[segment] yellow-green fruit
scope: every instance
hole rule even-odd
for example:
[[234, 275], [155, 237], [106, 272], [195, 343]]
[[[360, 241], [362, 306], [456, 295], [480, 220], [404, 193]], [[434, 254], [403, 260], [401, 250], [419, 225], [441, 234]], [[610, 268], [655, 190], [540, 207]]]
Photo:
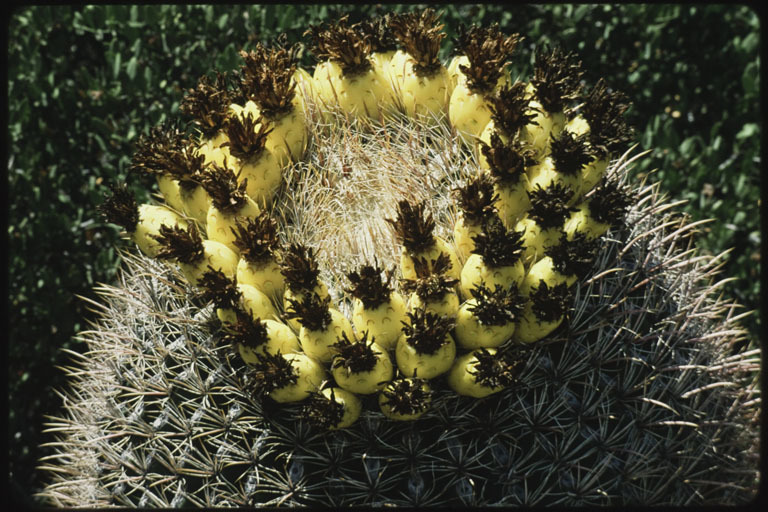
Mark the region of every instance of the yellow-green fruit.
[[290, 353], [283, 356], [290, 361], [293, 368], [298, 374], [297, 382], [276, 389], [269, 393], [270, 397], [277, 402], [281, 403], [294, 402], [307, 398], [310, 394], [318, 389], [325, 377], [325, 370], [320, 364], [305, 354], [295, 353]]
[[209, 208], [206, 218], [206, 230], [208, 238], [224, 244], [239, 256], [239, 251], [235, 245], [235, 235], [231, 228], [236, 228], [236, 220], [244, 218], [254, 218], [260, 214], [260, 208], [251, 198], [247, 198], [242, 207], [237, 212], [232, 213], [221, 211], [212, 204]]
[[[288, 310], [290, 306], [289, 300], [292, 300], [301, 302], [304, 298], [304, 292], [294, 292], [288, 287], [286, 287], [283, 296], [283, 307], [284, 311]], [[330, 294], [327, 287], [323, 282], [319, 282], [313, 289], [312, 292], [318, 295], [319, 299], [325, 299]], [[297, 333], [300, 332], [302, 326], [296, 317], [287, 321], [288, 325], [294, 329]]]
[[[501, 140], [505, 145], [509, 143], [509, 137], [500, 130], [497, 130], [494, 120], [491, 118], [482, 130], [478, 138], [479, 141], [484, 143], [487, 146], [491, 146], [491, 136], [494, 132], [499, 136]], [[477, 157], [478, 155], [478, 165], [480, 169], [488, 170], [490, 167], [486, 157], [480, 149], [480, 145], [478, 143]]]
[[390, 59], [389, 70], [389, 74], [390, 84], [394, 93], [395, 103], [402, 102], [402, 86], [405, 74], [406, 66], [406, 61], [409, 57], [407, 53], [402, 50], [397, 49]]
[[334, 430], [346, 428], [356, 422], [360, 415], [362, 407], [360, 399], [354, 394], [339, 387], [327, 388], [320, 391], [323, 396], [329, 400], [333, 400], [343, 406], [343, 414], [341, 419], [336, 425], [329, 427], [329, 430]]
[[451, 84], [454, 89], [461, 83], [466, 83], [466, 76], [460, 71], [460, 66], [464, 66], [466, 67], [470, 66], [470, 61], [466, 55], [455, 55], [451, 60], [446, 68], [451, 81]]
[[562, 230], [555, 227], [542, 229], [534, 220], [529, 217], [525, 217], [517, 223], [515, 230], [524, 232], [523, 237], [524, 250], [522, 259], [527, 263], [532, 263], [543, 257], [547, 249], [558, 244], [561, 236]]
[[181, 199], [183, 203], [183, 211], [185, 215], [195, 220], [198, 226], [205, 230], [207, 222], [207, 215], [212, 203], [211, 198], [202, 186], [195, 186], [192, 188], [188, 188], [181, 184], [179, 190]]
[[595, 158], [582, 169], [581, 174], [582, 185], [581, 192], [584, 195], [597, 185], [597, 184], [605, 174], [609, 163], [608, 157], [603, 158]]
[[250, 160], [237, 160], [235, 164], [236, 172], [238, 176], [238, 182], [241, 183], [246, 179], [246, 192], [249, 197], [258, 204], [265, 207], [271, 205], [274, 196], [282, 181], [282, 166], [278, 159], [272, 151], [265, 147], [260, 153], [257, 158]]
[[460, 261], [465, 261], [475, 247], [473, 238], [482, 232], [482, 225], [479, 223], [468, 221], [461, 212], [454, 226], [453, 235], [456, 248], [456, 253]]
[[530, 185], [527, 175], [522, 175], [517, 183], [513, 185], [508, 185], [502, 182], [498, 182], [494, 184], [494, 191], [498, 198], [494, 204], [498, 211], [499, 216], [507, 229], [511, 229], [515, 227], [519, 221], [529, 211], [531, 204], [528, 192]]
[[307, 122], [303, 102], [297, 93], [292, 100], [293, 109], [278, 117], [269, 119], [269, 126], [273, 129], [266, 137], [265, 149], [274, 155], [280, 169], [291, 161], [301, 161], [307, 142]]
[[249, 364], [256, 364], [258, 361], [257, 355], [263, 355], [267, 353], [274, 355], [279, 352], [284, 355], [301, 352], [300, 345], [298, 338], [288, 326], [276, 320], [270, 319], [261, 319], [262, 325], [266, 328], [267, 334], [267, 340], [254, 349], [241, 343], [238, 344], [238, 351], [242, 359]]
[[163, 197], [165, 204], [178, 213], [183, 213], [184, 209], [183, 202], [180, 195], [180, 186], [178, 181], [167, 175], [158, 175], [157, 179], [158, 187]]
[[225, 245], [214, 240], [202, 240], [204, 251], [202, 260], [194, 263], [179, 263], [180, 269], [190, 283], [197, 287], [203, 275], [210, 270], [209, 266], [216, 270], [221, 271], [224, 275], [230, 279], [234, 278], [239, 260], [239, 256]]
[[570, 241], [576, 233], [584, 234], [588, 240], [593, 240], [598, 238], [607, 232], [610, 228], [610, 224], [600, 222], [593, 218], [590, 212], [588, 202], [585, 201], [578, 206], [576, 211], [572, 213], [570, 217], [566, 220], [563, 230]]
[[[474, 351], [457, 358], [447, 377], [447, 381], [450, 387], [456, 392], [461, 395], [477, 398], [482, 398], [502, 390], [503, 386], [490, 387], [482, 384], [477, 381], [476, 372], [476, 367], [478, 364], [477, 351]], [[496, 350], [491, 348], [487, 351], [492, 355], [496, 355]]]
[[458, 279], [461, 271], [461, 266], [455, 251], [444, 239], [438, 236], [433, 236], [435, 243], [431, 247], [424, 251], [414, 254], [409, 253], [404, 247], [401, 251], [400, 262], [400, 267], [403, 279], [409, 279], [414, 280], [418, 278], [415, 268], [413, 258], [423, 258], [428, 261], [430, 270], [432, 269], [432, 261], [436, 260], [441, 253], [447, 254], [451, 263], [451, 269], [445, 274], [450, 277]]
[[232, 158], [227, 147], [217, 147], [215, 148], [207, 146], [200, 146], [199, 152], [205, 156], [204, 166], [209, 166], [214, 164], [220, 167], [225, 167], [225, 162], [231, 166]]
[[[250, 314], [251, 318], [264, 320], [276, 317], [277, 313], [270, 299], [264, 292], [253, 286], [239, 282], [235, 285], [242, 295], [241, 309]], [[217, 308], [217, 316], [223, 324], [235, 324], [237, 321], [236, 311], [228, 308]]]
[[521, 258], [513, 265], [494, 267], [487, 265], [480, 254], [473, 253], [466, 261], [461, 271], [460, 280], [460, 288], [465, 298], [471, 297], [471, 290], [477, 287], [479, 284], [484, 283], [488, 288], [493, 289], [497, 284], [507, 289], [511, 284], [519, 285], [525, 274], [525, 269]]
[[573, 118], [567, 121], [564, 127], [565, 130], [567, 130], [575, 135], [582, 135], [590, 132], [590, 128], [588, 123], [582, 115], [578, 115]]
[[449, 74], [444, 66], [439, 67], [434, 73], [424, 76], [419, 76], [413, 71], [414, 60], [408, 56], [405, 61], [404, 73], [400, 89], [401, 93], [401, 98], [407, 114], [411, 117], [424, 116], [428, 119], [447, 115], [448, 104], [452, 90], [452, 84]]
[[564, 314], [555, 319], [550, 321], [543, 321], [538, 319], [532, 308], [532, 303], [528, 302], [519, 320], [513, 336], [513, 340], [518, 343], [532, 343], [545, 337], [557, 328], [563, 322]]
[[420, 378], [431, 379], [448, 371], [453, 363], [456, 355], [456, 345], [450, 334], [446, 334], [443, 344], [433, 353], [421, 353], [417, 351], [415, 347], [408, 342], [408, 337], [403, 333], [398, 340], [395, 352], [397, 365], [403, 375], [412, 376], [416, 374]]
[[391, 75], [392, 59], [397, 51], [386, 51], [384, 52], [372, 52], [369, 57], [371, 65], [375, 72], [379, 77], [382, 86], [381, 91], [382, 96], [378, 97], [379, 103], [379, 108], [383, 111], [389, 111], [393, 110], [396, 103], [396, 92], [393, 84], [393, 80]]
[[[490, 108], [489, 103], [486, 99], [486, 94], [492, 94], [492, 90], [485, 93], [475, 92], [470, 89], [465, 76], [460, 71], [449, 100], [448, 114], [451, 124], [457, 131], [466, 143], [473, 144], [476, 138], [481, 136], [490, 122], [492, 114]], [[506, 74], [502, 74], [495, 87], [503, 87], [509, 80]]]
[[553, 287], [564, 282], [569, 287], [576, 282], [577, 276], [573, 275], [567, 276], [562, 274], [555, 269], [553, 259], [549, 256], [545, 256], [533, 264], [524, 278], [520, 286], [520, 294], [528, 296], [534, 288], [538, 286], [540, 281], [544, 281], [549, 287]]
[[388, 302], [383, 303], [374, 309], [366, 309], [360, 299], [354, 299], [352, 323], [357, 332], [368, 331], [369, 336], [379, 345], [386, 350], [393, 350], [401, 332], [402, 322], [407, 320], [406, 311], [406, 303], [400, 293], [392, 291]]
[[565, 125], [565, 114], [562, 112], [550, 113], [545, 111], [541, 104], [535, 100], [530, 100], [529, 107], [535, 110], [535, 115], [529, 124], [525, 126], [520, 135], [522, 140], [531, 143], [538, 154], [544, 156], [549, 153], [550, 139], [552, 136], [556, 137], [563, 129]]
[[577, 199], [581, 191], [582, 183], [581, 174], [568, 175], [557, 171], [554, 165], [553, 159], [549, 157], [545, 157], [540, 163], [527, 169], [527, 174], [529, 179], [528, 190], [533, 191], [537, 186], [543, 189], [549, 188], [552, 184], [556, 183], [566, 187], [575, 192], [571, 197], [571, 203]]
[[445, 293], [439, 300], [430, 300], [425, 303], [415, 292], [410, 295], [409, 308], [412, 311], [423, 308], [428, 312], [431, 312], [442, 316], [446, 316], [451, 318], [455, 318], [459, 309], [459, 297], [454, 291]]
[[318, 65], [315, 70], [314, 78], [321, 99], [328, 105], [338, 105], [343, 111], [356, 116], [365, 116], [376, 119], [379, 117], [379, 98], [385, 98], [389, 93], [389, 88], [373, 67], [351, 76], [346, 75], [338, 63], [331, 61], [327, 61]]
[[277, 261], [271, 258], [265, 261], [256, 263], [248, 261], [241, 257], [237, 267], [236, 275], [238, 283], [247, 284], [251, 285], [259, 289], [272, 299], [283, 296], [285, 286], [285, 279], [280, 271], [280, 267]]
[[511, 322], [501, 325], [487, 325], [481, 324], [478, 318], [473, 314], [472, 310], [477, 303], [476, 298], [471, 298], [463, 303], [459, 308], [456, 319], [455, 332], [455, 340], [460, 347], [470, 350], [480, 348], [498, 347], [513, 335], [515, 328], [515, 323]]
[[299, 332], [299, 340], [302, 350], [311, 357], [321, 362], [327, 363], [331, 361], [333, 357], [333, 352], [331, 348], [343, 334], [344, 332], [349, 339], [354, 339], [354, 332], [349, 321], [341, 312], [334, 308], [329, 308], [329, 312], [331, 316], [331, 322], [326, 329], [321, 331], [309, 329], [305, 326], [302, 326]]
[[298, 108], [301, 112], [307, 112], [307, 104], [312, 103], [316, 101], [316, 96], [314, 80], [311, 74], [305, 69], [298, 66], [291, 80], [296, 84], [295, 90], [298, 101], [294, 108]]
[[344, 389], [357, 394], [372, 394], [382, 389], [392, 379], [394, 372], [393, 366], [387, 351], [375, 342], [368, 344], [372, 350], [377, 353], [375, 366], [371, 370], [362, 372], [353, 372], [341, 366], [336, 367], [332, 367], [331, 372], [337, 384]]
[[[380, 409], [384, 415], [390, 419], [398, 421], [410, 421], [415, 420], [422, 416], [428, 409], [431, 399], [431, 389], [426, 380], [407, 378], [390, 382], [381, 392], [378, 400]], [[402, 390], [404, 389], [407, 393], [418, 396], [418, 403], [414, 404], [410, 404], [412, 408], [411, 412], [398, 412], [399, 407], [395, 406], [394, 398], [388, 398], [387, 394], [396, 393], [398, 389]]]
[[187, 223], [184, 219], [167, 207], [147, 204], [143, 204], [138, 206], [138, 221], [133, 232], [131, 234], [131, 238], [137, 245], [142, 253], [150, 257], [155, 258], [162, 245], [152, 237], [159, 235], [160, 226], [165, 225], [170, 227], [177, 226], [187, 230]]

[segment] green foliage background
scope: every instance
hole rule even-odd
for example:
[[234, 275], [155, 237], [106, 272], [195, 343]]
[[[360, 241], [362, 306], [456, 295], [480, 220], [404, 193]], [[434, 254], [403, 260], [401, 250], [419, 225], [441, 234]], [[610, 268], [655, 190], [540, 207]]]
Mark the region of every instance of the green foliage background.
[[[180, 97], [205, 71], [234, 69], [241, 63], [237, 51], [257, 40], [267, 41], [283, 30], [296, 42], [309, 23], [335, 19], [349, 11], [353, 21], [363, 15], [411, 8], [402, 6], [363, 5], [171, 6], [106, 5], [71, 7], [37, 6], [14, 11], [9, 23], [8, 73], [9, 125], [8, 185], [9, 295], [9, 445], [11, 497], [28, 503], [43, 482], [34, 469], [37, 459], [48, 452], [37, 445], [53, 439], [41, 434], [45, 414], [56, 414], [61, 402], [53, 390], [66, 385], [55, 365], [69, 364], [61, 349], [84, 350], [73, 336], [94, 316], [80, 296], [91, 297], [94, 284], [113, 281], [118, 265], [119, 234], [94, 213], [110, 183], [128, 178], [141, 201], [148, 201], [152, 180], [126, 174], [136, 136], [167, 118], [177, 116]], [[747, 7], [716, 5], [543, 5], [537, 6], [445, 5], [443, 20], [449, 35], [443, 48], [447, 60], [458, 23], [498, 23], [506, 33], [520, 32], [526, 38], [512, 72], [529, 77], [534, 46], [557, 43], [580, 54], [590, 87], [602, 75], [610, 86], [625, 92], [634, 103], [627, 120], [636, 127], [640, 148], [654, 151], [637, 165], [636, 174], [658, 180], [673, 198], [689, 200], [684, 209], [695, 220], [712, 217], [716, 220], [702, 229], [697, 243], [702, 252], [717, 253], [732, 247], [723, 274], [736, 278], [724, 291], [749, 309], [758, 309], [760, 267], [759, 192], [760, 167], [759, 58], [759, 19]], [[756, 345], [760, 319], [755, 315], [744, 321]], [[305, 53], [302, 63], [310, 68], [315, 62]]]

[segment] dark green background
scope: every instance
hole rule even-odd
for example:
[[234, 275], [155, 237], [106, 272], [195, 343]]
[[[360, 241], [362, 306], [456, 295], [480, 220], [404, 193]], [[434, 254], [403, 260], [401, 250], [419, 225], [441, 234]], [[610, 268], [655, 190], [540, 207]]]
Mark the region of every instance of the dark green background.
[[[281, 30], [297, 41], [308, 24], [350, 11], [354, 21], [362, 14], [384, 12], [384, 6], [113, 6], [95, 7], [33, 7], [15, 11], [9, 23], [9, 226], [9, 430], [11, 498], [28, 503], [44, 481], [34, 470], [37, 459], [49, 452], [36, 446], [53, 438], [41, 434], [45, 414], [58, 414], [60, 400], [52, 390], [66, 385], [56, 365], [69, 364], [61, 349], [85, 350], [72, 336], [94, 318], [78, 295], [93, 297], [93, 284], [113, 281], [119, 262], [114, 248], [120, 245], [117, 232], [94, 213], [109, 183], [125, 179], [136, 136], [169, 117], [176, 117], [183, 90], [194, 86], [198, 77], [211, 69], [229, 70], [239, 65], [238, 50], [256, 40], [269, 41]], [[654, 149], [635, 169], [642, 176], [657, 168], [653, 176], [672, 197], [690, 201], [684, 209], [695, 219], [712, 217], [717, 220], [701, 230], [697, 243], [703, 252], [716, 253], [732, 247], [723, 274], [736, 278], [724, 292], [750, 309], [758, 308], [760, 262], [759, 197], [760, 140], [759, 85], [759, 20], [747, 7], [676, 5], [631, 6], [551, 5], [535, 6], [445, 5], [443, 19], [451, 36], [460, 21], [487, 24], [498, 21], [505, 33], [519, 32], [527, 38], [519, 48], [514, 70], [524, 78], [531, 76], [532, 48], [543, 43], [560, 44], [581, 54], [589, 86], [604, 76], [610, 86], [625, 91], [635, 104], [628, 114], [642, 148]], [[147, 200], [151, 179], [129, 176], [141, 201]], [[744, 321], [756, 344], [759, 321], [756, 315]], [[446, 59], [452, 42], [450, 35], [444, 46]], [[311, 55], [304, 55], [304, 65], [313, 66]]]

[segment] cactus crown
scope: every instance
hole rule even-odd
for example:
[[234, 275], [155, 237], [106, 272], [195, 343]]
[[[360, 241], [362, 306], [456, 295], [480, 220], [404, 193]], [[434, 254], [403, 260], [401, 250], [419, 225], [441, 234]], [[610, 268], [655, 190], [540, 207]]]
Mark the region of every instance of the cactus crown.
[[534, 72], [531, 81], [535, 88], [536, 97], [546, 111], [552, 113], [561, 112], [565, 109], [567, 102], [578, 97], [581, 87], [580, 81], [583, 74], [580, 61], [576, 61], [574, 52], [564, 53], [558, 46], [551, 50], [545, 48], [537, 49], [535, 59]]
[[483, 173], [477, 175], [470, 181], [465, 186], [454, 189], [454, 195], [457, 203], [467, 221], [474, 224], [480, 224], [486, 218], [497, 211], [494, 205], [498, 198], [494, 191], [492, 177], [488, 174]]
[[232, 324], [224, 326], [224, 335], [221, 340], [235, 347], [241, 345], [255, 350], [268, 341], [268, 331], [266, 325], [258, 318], [254, 319], [251, 315], [245, 312], [240, 307], [234, 307], [236, 321]]
[[428, 8], [419, 13], [413, 12], [398, 14], [392, 17], [390, 24], [394, 35], [404, 49], [414, 60], [413, 70], [416, 75], [426, 77], [431, 76], [439, 70], [442, 65], [439, 58], [440, 45], [446, 34], [442, 31], [444, 24], [438, 24], [440, 14]]
[[455, 40], [456, 48], [468, 58], [470, 66], [460, 65], [459, 69], [466, 76], [468, 88], [474, 93], [487, 94], [491, 92], [504, 72], [517, 45], [522, 39], [518, 33], [506, 37], [499, 29], [498, 24], [485, 27], [474, 25], [467, 30], [463, 23], [458, 26], [457, 36]]
[[433, 354], [448, 342], [448, 335], [455, 325], [455, 321], [448, 316], [436, 314], [422, 307], [407, 313], [408, 321], [402, 321], [403, 325], [402, 330], [406, 336], [405, 340], [410, 345], [419, 353], [428, 355]]
[[233, 243], [245, 260], [250, 263], [259, 263], [269, 261], [276, 256], [279, 245], [278, 226], [276, 220], [270, 216], [267, 211], [262, 211], [254, 218], [236, 219], [236, 225], [230, 229], [236, 238]]
[[213, 206], [218, 210], [227, 214], [235, 214], [248, 202], [248, 196], [246, 191], [247, 179], [239, 183], [237, 177], [232, 169], [226, 166], [226, 161], [224, 166], [220, 166], [215, 163], [211, 163], [207, 171], [200, 178], [200, 183], [211, 198]]
[[296, 383], [298, 380], [298, 374], [291, 361], [284, 357], [279, 351], [275, 354], [271, 354], [266, 352], [257, 355], [257, 361], [253, 366], [248, 368], [248, 381], [247, 388], [250, 393], [259, 398], [262, 398], [277, 389], [283, 388]]
[[552, 259], [555, 270], [564, 275], [569, 276], [575, 276], [582, 278], [587, 275], [592, 268], [599, 244], [597, 240], [589, 240], [585, 233], [577, 232], [574, 236], [573, 240], [568, 240], [566, 234], [562, 233], [558, 244], [546, 249], [545, 254]]
[[496, 182], [511, 186], [519, 183], [525, 173], [527, 168], [536, 165], [535, 151], [530, 144], [519, 139], [513, 139], [506, 144], [497, 133], [493, 132], [490, 139], [490, 145], [480, 141], [482, 151], [487, 160], [491, 174]]
[[431, 213], [426, 210], [426, 203], [423, 201], [413, 205], [406, 200], [400, 200], [397, 206], [397, 215], [396, 219], [386, 219], [394, 228], [397, 239], [410, 253], [416, 254], [424, 251], [434, 246], [435, 242], [433, 231], [435, 227], [435, 222]]
[[374, 18], [367, 18], [360, 23], [360, 29], [370, 42], [370, 53], [376, 52], [379, 53], [392, 52], [397, 50], [397, 40], [394, 35], [390, 25], [392, 16], [389, 12], [384, 15]]
[[588, 199], [589, 211], [593, 218], [599, 222], [611, 225], [615, 225], [623, 219], [630, 205], [634, 202], [634, 198], [627, 186], [621, 186], [617, 180], [613, 179], [603, 178], [594, 189], [593, 195]]
[[267, 136], [273, 129], [262, 115], [255, 117], [249, 112], [243, 116], [233, 116], [229, 118], [225, 124], [225, 130], [229, 140], [221, 145], [228, 146], [232, 155], [241, 160], [246, 161], [255, 161], [260, 157], [266, 145]]
[[[394, 267], [385, 272], [375, 264], [373, 265], [365, 265], [360, 268], [359, 272], [354, 271], [347, 273], [347, 278], [351, 282], [352, 286], [345, 291], [361, 301], [365, 309], [374, 309], [389, 301], [391, 296], [392, 288], [390, 284], [394, 274]], [[380, 276], [384, 273], [384, 279]]]
[[99, 213], [104, 216], [108, 222], [122, 226], [129, 234], [134, 232], [139, 221], [139, 213], [137, 201], [124, 182], [110, 186], [111, 193], [98, 208]]
[[449, 277], [446, 273], [453, 267], [449, 257], [446, 253], [441, 252], [438, 257], [430, 262], [425, 257], [419, 257], [413, 258], [414, 268], [418, 279], [402, 279], [402, 286], [405, 291], [410, 293], [413, 292], [424, 302], [429, 302], [440, 301], [447, 293], [453, 293], [454, 288], [458, 281], [457, 279]]
[[501, 130], [507, 137], [512, 138], [516, 135], [521, 128], [531, 123], [535, 116], [536, 110], [529, 107], [529, 100], [526, 91], [526, 84], [522, 82], [516, 82], [510, 85], [505, 85], [487, 98], [489, 108], [494, 125], [497, 130]]
[[204, 257], [204, 247], [203, 240], [194, 223], [190, 223], [188, 229], [177, 226], [170, 227], [166, 225], [162, 225], [159, 229], [159, 235], [152, 235], [160, 244], [160, 248], [157, 254], [157, 258], [162, 259], [174, 260], [181, 263], [192, 264], [201, 261]]
[[556, 170], [561, 174], [573, 176], [578, 175], [585, 166], [593, 160], [593, 151], [587, 143], [587, 134], [575, 135], [568, 130], [564, 130], [557, 136], [551, 135], [551, 156]]
[[467, 308], [476, 317], [481, 325], [491, 325], [500, 326], [515, 322], [524, 309], [526, 298], [519, 294], [517, 285], [513, 283], [508, 288], [496, 283], [493, 291], [482, 283], [469, 290], [475, 301]]
[[330, 389], [330, 398], [319, 392], [311, 392], [307, 402], [302, 409], [302, 416], [307, 419], [310, 424], [322, 430], [328, 430], [340, 424], [344, 415], [344, 405], [335, 399], [335, 394], [333, 388]]
[[287, 287], [295, 292], [313, 290], [318, 284], [319, 268], [312, 248], [296, 243], [292, 243], [285, 252], [283, 260], [280, 264], [281, 273], [285, 277]]
[[197, 285], [203, 289], [199, 297], [206, 302], [212, 301], [218, 308], [234, 309], [238, 308], [242, 297], [242, 293], [234, 281], [230, 279], [222, 272], [209, 265], [207, 270], [201, 277]]
[[550, 288], [545, 281], [540, 280], [539, 284], [534, 289], [530, 295], [532, 310], [539, 321], [546, 322], [554, 321], [562, 317], [569, 305], [569, 295], [568, 288], [566, 283], [560, 283]]
[[623, 116], [629, 106], [626, 95], [618, 91], [608, 92], [604, 79], [601, 78], [595, 85], [586, 97], [580, 113], [590, 126], [589, 137], [590, 143], [598, 154], [603, 157], [623, 151], [624, 147], [634, 136], [631, 128], [627, 124]]
[[291, 319], [298, 319], [301, 325], [312, 331], [325, 331], [331, 323], [332, 319], [330, 312], [330, 295], [322, 299], [316, 292], [311, 292], [303, 295], [303, 297], [299, 300], [288, 298], [289, 305], [286, 311], [286, 318]]
[[179, 107], [181, 112], [191, 117], [193, 122], [207, 138], [217, 134], [230, 114], [228, 110], [232, 100], [227, 84], [227, 74], [218, 72], [214, 82], [206, 75], [201, 76], [195, 88], [189, 90], [182, 100]]
[[474, 358], [476, 361], [470, 373], [474, 376], [476, 383], [484, 387], [493, 388], [505, 387], [515, 382], [519, 368], [522, 362], [520, 359], [512, 360], [505, 354], [501, 352], [492, 352], [485, 348], [481, 348], [474, 352]]
[[334, 24], [311, 25], [305, 34], [311, 37], [313, 44], [313, 53], [318, 60], [328, 60], [339, 63], [345, 76], [353, 76], [364, 72], [370, 69], [371, 65], [368, 59], [372, 48], [370, 36], [360, 24], [348, 25], [349, 16], [345, 15]]
[[393, 412], [402, 415], [409, 415], [418, 414], [426, 411], [431, 401], [432, 396], [434, 393], [425, 386], [426, 381], [415, 376], [416, 368], [412, 378], [397, 379], [391, 382], [382, 390], [382, 394], [385, 398], [384, 403], [388, 405]]
[[333, 359], [331, 367], [334, 370], [340, 368], [344, 368], [348, 375], [354, 373], [364, 373], [373, 370], [377, 363], [380, 352], [374, 350], [372, 346], [375, 340], [373, 337], [367, 342], [368, 330], [362, 332], [360, 340], [351, 342], [344, 331], [342, 335], [331, 348], [336, 354]]
[[296, 84], [292, 79], [297, 67], [296, 64], [300, 48], [299, 44], [291, 45], [287, 44], [285, 37], [280, 37], [274, 47], [268, 47], [262, 44], [257, 44], [255, 49], [247, 53], [241, 50], [240, 55], [244, 61], [241, 71], [240, 89], [244, 97], [253, 101], [257, 104], [262, 115], [270, 120], [274, 120], [292, 111]]
[[498, 215], [493, 215], [484, 223], [482, 231], [477, 235], [472, 237], [475, 244], [472, 252], [480, 255], [484, 263], [491, 268], [515, 265], [523, 253], [523, 233], [513, 230], [507, 230]]
[[528, 192], [531, 203], [530, 210], [528, 216], [538, 224], [542, 229], [562, 227], [567, 217], [577, 208], [569, 207], [568, 203], [573, 195], [573, 191], [568, 187], [556, 182], [543, 189], [538, 183], [534, 189]]

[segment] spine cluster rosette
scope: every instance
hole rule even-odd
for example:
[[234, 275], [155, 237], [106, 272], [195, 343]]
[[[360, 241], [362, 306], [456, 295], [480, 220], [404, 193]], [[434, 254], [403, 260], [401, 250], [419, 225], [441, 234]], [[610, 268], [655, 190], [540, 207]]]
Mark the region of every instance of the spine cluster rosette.
[[444, 32], [434, 9], [350, 22], [348, 18], [307, 28], [306, 35], [317, 64], [313, 74], [297, 66], [298, 47], [281, 39], [245, 52], [240, 70], [203, 78], [184, 96], [181, 109], [195, 127], [187, 133], [169, 124], [140, 139], [131, 169], [155, 174], [163, 204], [138, 205], [122, 184], [100, 208], [109, 221], [123, 227], [140, 252], [127, 255], [121, 284], [103, 288], [102, 320], [81, 335], [91, 350], [80, 358], [64, 419], [54, 420], [57, 452], [43, 464], [57, 476], [42, 494], [51, 504], [76, 506], [435, 505], [570, 505], [712, 503], [741, 501], [749, 497], [756, 474], [743, 455], [754, 449], [759, 394], [753, 377], [758, 353], [728, 354], [741, 335], [734, 306], [715, 293], [718, 258], [691, 257], [691, 226], [674, 218], [657, 187], [631, 183], [627, 173], [637, 156], [625, 149], [633, 134], [624, 121], [626, 97], [608, 90], [604, 80], [587, 90], [577, 56], [561, 48], [538, 48], [530, 83], [510, 78], [521, 34], [505, 35], [497, 26], [460, 28], [455, 57], [447, 67], [438, 57]]

